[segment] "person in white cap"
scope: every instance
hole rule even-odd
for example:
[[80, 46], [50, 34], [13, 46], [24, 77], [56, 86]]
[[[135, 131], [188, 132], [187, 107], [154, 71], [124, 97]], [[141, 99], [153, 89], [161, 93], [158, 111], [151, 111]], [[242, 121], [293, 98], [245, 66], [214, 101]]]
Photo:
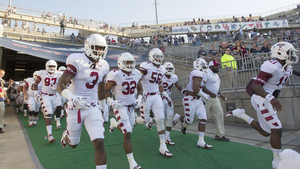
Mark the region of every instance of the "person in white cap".
[[218, 140], [228, 142], [231, 140], [225, 137], [224, 120], [223, 110], [220, 101], [219, 97], [223, 100], [227, 99], [220, 93], [220, 79], [218, 75], [219, 69], [219, 65], [221, 65], [214, 60], [213, 60], [209, 62], [209, 70], [208, 68], [206, 72], [207, 78], [203, 91], [209, 95], [210, 95], [210, 100], [205, 102], [205, 108], [207, 113], [212, 113], [215, 122], [216, 128], [216, 132], [215, 139]]

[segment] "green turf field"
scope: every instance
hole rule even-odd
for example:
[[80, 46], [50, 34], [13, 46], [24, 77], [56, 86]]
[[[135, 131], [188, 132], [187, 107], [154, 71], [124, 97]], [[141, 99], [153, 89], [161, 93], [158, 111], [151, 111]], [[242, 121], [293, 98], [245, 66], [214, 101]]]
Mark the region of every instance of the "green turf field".
[[[154, 126], [152, 130], [148, 130], [144, 125], [137, 125], [134, 129], [132, 137], [133, 152], [136, 161], [144, 169], [229, 169], [267, 169], [271, 168], [272, 152], [268, 150], [239, 143], [231, 142], [223, 142], [214, 140], [213, 138], [207, 137], [205, 139], [208, 144], [215, 146], [210, 150], [199, 148], [196, 145], [198, 139], [198, 135], [188, 133], [184, 135], [180, 132], [172, 130], [171, 137], [176, 144], [175, 146], [168, 146], [168, 148], [174, 155], [170, 159], [159, 154], [159, 137]], [[24, 118], [22, 113], [18, 114], [27, 132], [35, 152], [42, 165], [46, 169], [95, 169], [94, 156], [94, 151], [93, 146], [85, 129], [83, 128], [80, 144], [74, 149], [67, 147], [64, 150], [60, 145], [60, 141], [62, 133], [66, 126], [65, 119], [61, 120], [62, 128], [57, 130], [53, 120], [53, 135], [56, 140], [54, 144], [50, 144], [43, 138], [47, 135], [44, 121], [42, 115], [39, 116], [38, 126], [28, 127], [28, 118]], [[105, 148], [107, 155], [107, 163], [108, 169], [128, 169], [129, 167], [123, 146], [123, 137], [120, 131], [116, 130], [112, 134], [108, 132], [109, 124], [105, 124], [106, 131], [105, 134]]]

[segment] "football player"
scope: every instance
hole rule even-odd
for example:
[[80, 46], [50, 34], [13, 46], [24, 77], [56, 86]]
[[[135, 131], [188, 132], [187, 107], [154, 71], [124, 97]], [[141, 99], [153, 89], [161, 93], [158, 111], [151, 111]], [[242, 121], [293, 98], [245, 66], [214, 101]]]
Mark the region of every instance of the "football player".
[[135, 91], [137, 88], [138, 95], [142, 95], [142, 86], [138, 83], [142, 77], [141, 73], [135, 68], [135, 60], [133, 56], [129, 53], [126, 52], [121, 54], [121, 55], [118, 59], [118, 65], [119, 69], [115, 69], [110, 71], [106, 79], [107, 81], [105, 85], [105, 89], [108, 94], [114, 87], [115, 101], [111, 96], [107, 97], [107, 100], [113, 108], [114, 113], [117, 121], [113, 118], [110, 119], [110, 126], [109, 131], [112, 132], [116, 127], [123, 133], [124, 141], [123, 143], [127, 158], [131, 169], [139, 169], [141, 168], [134, 159], [133, 154], [131, 140], [131, 133], [135, 123], [135, 113], [134, 115], [136, 97], [135, 96]]
[[[30, 127], [33, 125], [37, 125], [37, 117], [39, 112], [40, 104], [35, 99], [34, 90], [35, 92], [34, 87], [35, 81], [37, 77], [37, 72], [36, 70], [33, 74], [33, 78], [27, 78], [24, 86], [23, 87], [24, 99], [28, 101], [28, 107], [29, 127]], [[41, 87], [40, 85], [39, 87]]]
[[21, 92], [20, 93], [22, 100], [22, 110], [24, 114], [24, 117], [27, 117], [28, 107], [28, 101], [29, 100], [25, 99], [25, 95], [23, 90], [24, 86], [26, 83], [26, 79], [27, 81], [26, 77], [22, 82], [20, 86], [21, 88]]
[[292, 64], [297, 63], [299, 59], [296, 54], [297, 50], [295, 49], [293, 45], [287, 42], [280, 42], [273, 45], [271, 49], [271, 57], [276, 58], [273, 60], [269, 60], [264, 62], [261, 66], [260, 71], [253, 81], [252, 79], [247, 86], [247, 92], [251, 97], [251, 103], [253, 107], [257, 112], [258, 121], [257, 121], [245, 114], [245, 110], [241, 108], [236, 109], [232, 111], [228, 112], [226, 116], [234, 116], [243, 119], [263, 136], [270, 136], [270, 142], [273, 152], [273, 156], [272, 167], [277, 169], [279, 161], [279, 154], [281, 151], [282, 146], [281, 143], [282, 129], [282, 125], [277, 115], [277, 111], [282, 111], [282, 107], [281, 103], [277, 99], [279, 94], [282, 87], [286, 82], [289, 78], [289, 76], [293, 73]]
[[[48, 139], [49, 143], [51, 143], [55, 142], [55, 140], [52, 134], [52, 118], [53, 112], [54, 112], [57, 105], [57, 98], [55, 86], [57, 86], [58, 81], [62, 73], [58, 71], [57, 70], [57, 65], [56, 61], [52, 60], [48, 60], [45, 65], [46, 69], [47, 70], [41, 70], [36, 73], [37, 75], [34, 86], [34, 92], [36, 100], [40, 100], [43, 111], [44, 118], [45, 118], [47, 134], [49, 134], [44, 138]], [[41, 81], [42, 85], [41, 92], [41, 96], [38, 92], [38, 85]]]
[[[162, 78], [166, 72], [165, 68], [161, 65], [163, 61], [164, 57], [162, 51], [157, 48], [153, 48], [149, 53], [149, 58], [150, 62], [145, 62], [141, 63], [139, 69], [143, 76], [142, 79], [143, 93], [143, 100], [142, 105], [140, 109], [141, 116], [136, 118], [136, 123], [138, 124], [153, 123], [153, 120], [150, 116], [150, 108], [153, 111], [157, 125], [157, 129], [159, 136], [160, 140], [160, 144], [159, 151], [163, 156], [169, 157], [174, 156], [167, 148], [165, 141], [165, 135], [164, 120], [165, 118], [164, 107], [161, 95], [167, 99], [169, 104], [172, 104], [170, 99], [168, 95], [164, 90], [162, 86]], [[138, 99], [141, 100], [142, 96], [138, 96]]]
[[204, 140], [206, 120], [207, 120], [206, 109], [205, 111], [204, 101], [209, 100], [209, 95], [205, 94], [202, 90], [206, 80], [206, 75], [204, 72], [208, 67], [207, 63], [204, 59], [198, 58], [193, 62], [193, 66], [194, 70], [190, 73], [187, 86], [187, 90], [186, 94], [183, 98], [183, 103], [185, 116], [181, 116], [178, 114], [176, 114], [173, 119], [173, 123], [174, 127], [176, 125], [178, 120], [180, 120], [181, 124], [181, 130], [184, 135], [186, 134], [186, 128], [193, 123], [195, 114], [196, 114], [199, 120], [198, 127], [199, 134], [199, 138], [197, 144], [198, 147], [208, 149], [210, 149], [214, 146], [206, 144]]
[[[104, 79], [108, 70], [108, 64], [104, 59], [108, 49], [105, 39], [101, 34], [92, 34], [86, 38], [84, 45], [85, 53], [76, 53], [69, 55], [66, 61], [67, 69], [63, 74], [58, 84], [58, 92], [68, 100], [66, 114], [67, 128], [63, 133], [61, 140], [61, 146], [65, 148], [68, 144], [72, 148], [76, 148], [80, 141], [82, 125], [84, 124], [95, 150], [95, 161], [97, 169], [106, 169], [106, 153], [104, 147], [104, 122], [102, 117], [100, 104], [105, 104], [105, 100]], [[66, 86], [71, 83], [68, 88]]]
[[[178, 79], [177, 75], [174, 74], [175, 70], [175, 68], [172, 63], [168, 62], [166, 62], [162, 65], [166, 68], [166, 73], [162, 80], [162, 85], [164, 89], [170, 97], [172, 92], [172, 88], [175, 86], [181, 93], [182, 89], [181, 86], [178, 85]], [[174, 107], [172, 102], [169, 104], [167, 99], [166, 99], [162, 96], [166, 118], [166, 144], [171, 145], [175, 145], [175, 143], [171, 140], [170, 135], [170, 134], [172, 127], [172, 123], [174, 115]]]

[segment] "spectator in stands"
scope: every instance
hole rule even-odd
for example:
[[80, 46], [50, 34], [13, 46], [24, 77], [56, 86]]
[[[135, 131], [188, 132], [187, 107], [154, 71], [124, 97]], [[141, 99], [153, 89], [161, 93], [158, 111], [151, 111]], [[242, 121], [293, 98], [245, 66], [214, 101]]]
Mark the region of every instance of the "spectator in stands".
[[74, 23], [72, 17], [69, 18], [69, 23], [72, 24]]
[[231, 48], [226, 48], [225, 50], [225, 54], [221, 57], [222, 67], [222, 68], [226, 68], [225, 71], [225, 88], [231, 88], [236, 86], [237, 84], [237, 64], [234, 57], [230, 55], [231, 50], [229, 49]]
[[67, 24], [65, 19], [63, 19], [60, 23], [60, 35], [63, 35], [64, 37], [65, 29], [65, 28]]
[[24, 30], [29, 30], [29, 24], [27, 20], [26, 20], [24, 24]]
[[181, 43], [183, 43], [184, 45], [185, 41], [185, 40], [183, 36], [181, 38]]
[[248, 48], [247, 43], [242, 42], [242, 45], [246, 51], [245, 55], [246, 54], [249, 54], [250, 53], [250, 49]]
[[202, 46], [204, 45], [200, 46], [200, 50], [198, 52], [198, 58], [201, 58], [207, 61], [208, 60], [207, 53], [204, 49], [204, 46]]
[[60, 11], [57, 16], [57, 18], [60, 22], [62, 20]]
[[266, 51], [268, 48], [268, 43], [265, 41], [263, 44], [263, 45], [260, 50], [261, 50], [262, 53], [266, 53], [265, 49]]
[[[9, 105], [10, 101], [8, 97], [5, 89], [4, 88], [4, 80], [2, 80], [2, 79], [5, 74], [5, 73], [4, 69], [0, 69], [0, 97], [1, 102], [0, 103], [0, 134], [3, 133], [4, 133], [3, 128], [5, 126], [6, 126], [4, 123], [5, 108], [5, 104], [4, 101], [5, 101], [7, 105], [8, 103]], [[8, 88], [9, 88], [12, 83], [10, 83]]]
[[2, 24], [4, 27], [7, 27], [9, 23], [9, 21], [7, 15], [5, 15], [3, 19]]
[[74, 24], [77, 25], [78, 25], [78, 22], [76, 18], [74, 20]]
[[199, 33], [196, 37], [196, 42], [197, 46], [202, 46], [201, 41], [201, 40]]
[[[174, 41], [174, 46], [178, 46], [178, 39], [176, 35], [175, 34]], [[300, 40], [299, 41], [300, 43]]]
[[37, 31], [37, 22], [35, 22], [32, 26], [32, 31]]
[[18, 27], [18, 22], [19, 21], [15, 20], [14, 28], [17, 29]]
[[12, 11], [13, 13], [17, 13], [17, 9], [15, 5]]
[[55, 20], [56, 20], [56, 16], [53, 12], [52, 19]]
[[112, 37], [111, 44], [112, 45], [116, 45], [116, 40], [113, 38]]
[[269, 53], [271, 50], [272, 44], [270, 43], [269, 42], [267, 48], [264, 53]]
[[212, 43], [211, 48], [208, 53], [209, 53], [210, 58], [213, 60], [215, 60], [216, 54], [217, 56], [217, 51], [214, 43], [213, 45]]
[[192, 40], [192, 46], [196, 46], [197, 44], [196, 43], [196, 39], [193, 35]]
[[260, 48], [258, 44], [256, 44], [254, 49], [252, 53], [261, 53], [261, 52]]
[[8, 13], [12, 12], [12, 9], [10, 5], [8, 5], [6, 9], [6, 13], [7, 11]]
[[163, 52], [163, 56], [165, 53], [165, 48], [163, 44], [160, 44], [162, 45], [158, 48]]
[[166, 46], [168, 46], [168, 42], [167, 44], [168, 40], [167, 37], [168, 39], [167, 35], [164, 35], [163, 41], [163, 45]]
[[171, 35], [169, 35], [168, 38], [168, 45], [172, 45], [172, 39], [173, 39]]
[[[223, 55], [224, 54], [227, 47], [229, 47], [227, 43], [225, 42], [221, 42], [220, 46], [219, 47], [219, 52]], [[230, 40], [229, 42], [231, 43]]]
[[49, 11], [46, 16], [47, 19], [50, 19], [51, 17], [51, 15]]
[[73, 32], [70, 36], [71, 41], [74, 42], [75, 40], [75, 36]]
[[244, 57], [244, 54], [246, 54], [246, 51], [243, 46], [242, 46], [240, 41], [235, 41], [236, 46], [231, 49], [231, 51], [235, 52], [241, 56], [242, 57]]
[[40, 32], [40, 30], [41, 29], [37, 28], [37, 32]]
[[42, 30], [42, 34], [45, 34], [46, 32], [44, 28]]
[[45, 12], [44, 11], [41, 15], [41, 19], [42, 17], [44, 19], [46, 16]]
[[232, 49], [233, 47], [233, 46], [231, 41], [228, 41], [227, 46], [228, 48]]

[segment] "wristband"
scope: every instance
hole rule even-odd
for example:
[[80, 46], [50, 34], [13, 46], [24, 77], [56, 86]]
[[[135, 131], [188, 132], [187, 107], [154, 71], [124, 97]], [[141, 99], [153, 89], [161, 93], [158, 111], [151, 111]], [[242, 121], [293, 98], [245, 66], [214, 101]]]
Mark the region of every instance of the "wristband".
[[107, 100], [104, 99], [100, 100], [100, 105], [102, 109], [104, 109], [106, 102], [106, 101]]
[[269, 102], [276, 97], [272, 96], [274, 95], [268, 94], [265, 96], [265, 100], [268, 102]]
[[61, 94], [62, 96], [69, 100], [73, 100], [71, 99], [75, 97], [74, 96], [67, 88], [65, 89], [61, 92]]
[[141, 100], [143, 96], [142, 95], [138, 95], [138, 98], [136, 99]]

